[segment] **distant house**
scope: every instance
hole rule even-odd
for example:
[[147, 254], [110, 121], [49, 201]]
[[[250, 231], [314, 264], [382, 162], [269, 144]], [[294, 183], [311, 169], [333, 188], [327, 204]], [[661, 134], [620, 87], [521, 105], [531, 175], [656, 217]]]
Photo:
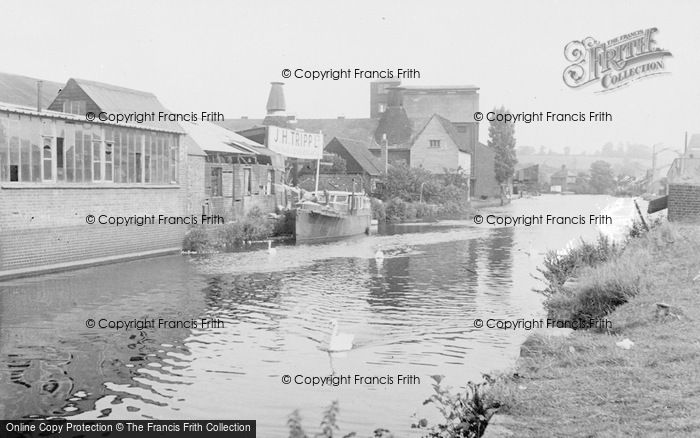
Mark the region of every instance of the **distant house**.
[[569, 171], [565, 165], [562, 165], [561, 169], [550, 177], [551, 190], [555, 192], [565, 192], [572, 191], [575, 189], [577, 181], [577, 176], [575, 172]]

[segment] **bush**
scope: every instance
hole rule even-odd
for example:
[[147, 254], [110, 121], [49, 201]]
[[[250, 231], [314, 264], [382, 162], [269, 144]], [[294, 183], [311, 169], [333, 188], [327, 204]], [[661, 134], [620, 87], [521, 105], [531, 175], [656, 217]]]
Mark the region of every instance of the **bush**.
[[397, 222], [406, 219], [406, 202], [400, 198], [396, 197], [387, 202], [385, 212], [387, 222]]
[[386, 221], [387, 217], [386, 216], [386, 208], [384, 203], [380, 199], [374, 198], [370, 198], [371, 204], [372, 219], [376, 219], [377, 221], [382, 222]]
[[416, 217], [423, 219], [433, 219], [437, 216], [438, 210], [438, 206], [433, 204], [419, 203], [415, 205], [416, 209]]
[[185, 236], [182, 245], [184, 251], [191, 252], [195, 252], [199, 253], [208, 251], [212, 245], [209, 235], [205, 227], [200, 226], [189, 229]]
[[586, 242], [582, 240], [578, 246], [571, 248], [563, 254], [554, 251], [550, 251], [545, 255], [543, 263], [544, 267], [536, 269], [542, 274], [546, 287], [537, 291], [549, 296], [555, 294], [561, 291], [562, 285], [568, 280], [576, 276], [579, 269], [586, 267], [593, 267], [609, 260], [616, 256], [621, 252], [621, 248], [605, 236], [601, 234], [596, 242], [592, 243]]

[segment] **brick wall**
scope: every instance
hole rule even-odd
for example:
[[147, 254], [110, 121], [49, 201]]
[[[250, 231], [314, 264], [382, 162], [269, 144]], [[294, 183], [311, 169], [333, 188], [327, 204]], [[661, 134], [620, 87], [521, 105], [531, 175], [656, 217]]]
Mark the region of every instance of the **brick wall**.
[[684, 184], [669, 184], [668, 205], [668, 220], [673, 221], [700, 222], [700, 185]]
[[86, 223], [86, 216], [92, 213], [97, 219], [101, 215], [113, 216], [154, 215], [182, 216], [181, 190], [177, 187], [164, 188], [5, 188], [0, 191], [0, 271], [93, 259], [101, 257], [125, 255], [139, 252], [181, 247], [186, 227], [175, 225], [156, 225], [119, 227]]

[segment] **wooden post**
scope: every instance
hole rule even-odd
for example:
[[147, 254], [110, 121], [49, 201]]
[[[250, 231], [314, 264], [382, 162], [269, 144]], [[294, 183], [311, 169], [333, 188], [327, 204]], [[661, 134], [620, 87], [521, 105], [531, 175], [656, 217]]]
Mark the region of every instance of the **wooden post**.
[[639, 215], [643, 226], [646, 231], [649, 231], [649, 228], [644, 218], [637, 202], [637, 200], [634, 200], [634, 203], [637, 211]]

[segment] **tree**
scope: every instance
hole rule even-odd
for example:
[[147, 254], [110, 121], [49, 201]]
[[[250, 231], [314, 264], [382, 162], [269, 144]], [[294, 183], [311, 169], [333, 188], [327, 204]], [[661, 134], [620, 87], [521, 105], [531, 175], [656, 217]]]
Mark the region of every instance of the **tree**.
[[613, 190], [615, 185], [614, 175], [610, 164], [606, 161], [598, 160], [591, 164], [590, 171], [590, 185], [596, 193], [605, 193]]
[[[496, 152], [495, 159], [495, 175], [498, 182], [502, 184], [506, 182], [513, 176], [515, 165], [517, 162], [515, 151], [515, 139], [514, 135], [515, 127], [513, 123], [500, 122], [495, 120], [490, 121], [488, 146], [492, 147]], [[511, 113], [502, 106], [501, 108], [492, 110], [497, 114], [509, 114]]]

